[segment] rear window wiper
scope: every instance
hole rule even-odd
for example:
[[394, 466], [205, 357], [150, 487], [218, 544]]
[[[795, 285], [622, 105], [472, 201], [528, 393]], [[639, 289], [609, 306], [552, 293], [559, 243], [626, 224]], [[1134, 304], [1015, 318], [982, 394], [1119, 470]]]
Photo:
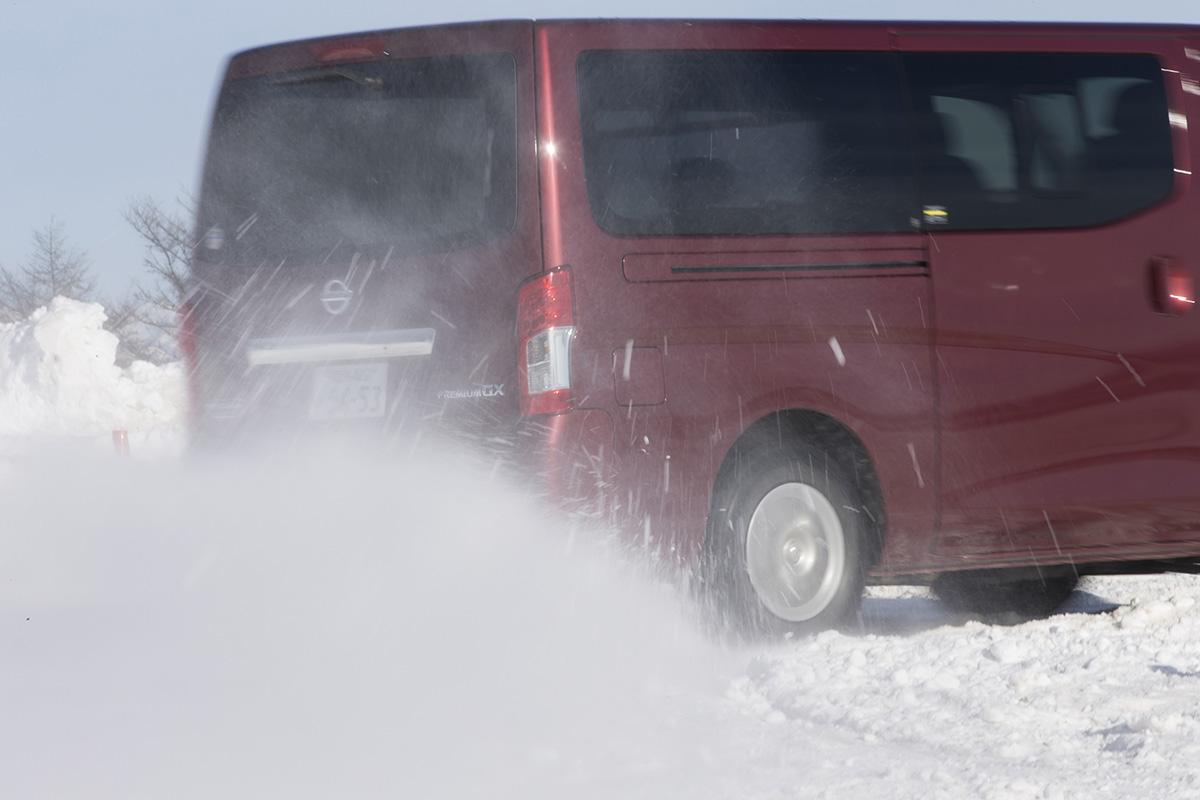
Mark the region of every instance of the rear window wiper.
[[363, 75], [345, 67], [331, 67], [297, 73], [274, 79], [271, 85], [286, 86], [341, 80], [346, 80], [371, 89], [383, 89], [384, 83], [382, 78]]

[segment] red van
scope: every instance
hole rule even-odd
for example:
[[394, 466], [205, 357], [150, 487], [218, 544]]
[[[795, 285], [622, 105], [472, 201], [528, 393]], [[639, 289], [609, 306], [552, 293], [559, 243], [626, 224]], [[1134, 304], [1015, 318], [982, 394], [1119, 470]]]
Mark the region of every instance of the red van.
[[691, 567], [719, 611], [740, 631], [791, 631], [835, 625], [854, 615], [865, 582], [928, 582], [959, 607], [1048, 613], [1087, 572], [1195, 570], [1200, 554], [1200, 330], [1191, 271], [1200, 265], [1200, 197], [1191, 174], [1200, 146], [1200, 28], [1074, 25], [637, 21], [511, 21], [405, 29], [281, 44], [233, 56], [218, 99], [203, 178], [191, 299], [182, 313], [197, 445], [308, 428], [404, 438], [437, 431], [507, 454], [556, 496], [618, 525], [636, 541]]

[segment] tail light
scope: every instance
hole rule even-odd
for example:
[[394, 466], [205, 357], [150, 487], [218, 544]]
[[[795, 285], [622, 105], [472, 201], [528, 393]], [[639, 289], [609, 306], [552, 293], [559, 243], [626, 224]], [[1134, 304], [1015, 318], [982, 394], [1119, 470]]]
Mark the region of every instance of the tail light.
[[1151, 260], [1151, 271], [1156, 310], [1160, 313], [1175, 316], [1179, 316], [1190, 312], [1196, 304], [1195, 284], [1190, 272], [1179, 260], [1168, 257], [1157, 257]]
[[571, 386], [570, 349], [575, 330], [571, 274], [568, 268], [560, 268], [536, 278], [522, 286], [518, 294], [517, 327], [521, 412], [525, 415], [553, 414], [569, 410], [571, 406]]
[[196, 325], [196, 306], [191, 300], [184, 300], [178, 310], [178, 342], [183, 361], [186, 379], [187, 393], [186, 401], [188, 421], [194, 427], [199, 417], [200, 400], [198, 391]]

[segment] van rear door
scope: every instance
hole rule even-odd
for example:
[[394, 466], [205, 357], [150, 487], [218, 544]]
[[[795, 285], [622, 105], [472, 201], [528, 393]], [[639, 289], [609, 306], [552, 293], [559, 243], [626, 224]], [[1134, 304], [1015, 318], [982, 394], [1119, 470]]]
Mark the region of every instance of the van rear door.
[[194, 313], [201, 426], [257, 430], [303, 424], [419, 424], [436, 418], [463, 424], [514, 420], [516, 413], [513, 331], [517, 285], [540, 267], [537, 196], [530, 149], [517, 146], [533, 138], [533, 90], [530, 23], [499, 23], [422, 29], [297, 43], [245, 53], [233, 58], [215, 111], [199, 210], [200, 241], [193, 274], [202, 296]]
[[940, 391], [942, 533], [938, 550], [948, 556], [1019, 554], [1062, 561], [1065, 552], [1097, 559], [1111, 552], [1165, 554], [1170, 542], [1194, 539], [1199, 531], [1196, 459], [1200, 413], [1195, 391], [1200, 374], [1200, 313], [1181, 313], [1154, 292], [1155, 280], [1164, 269], [1195, 268], [1197, 204], [1190, 186], [1186, 121], [1181, 117], [1177, 46], [1170, 39], [1140, 33], [1126, 38], [1089, 30], [1056, 36], [1008, 28], [986, 33], [947, 28], [899, 36], [920, 136], [922, 222], [928, 235], [936, 312]]

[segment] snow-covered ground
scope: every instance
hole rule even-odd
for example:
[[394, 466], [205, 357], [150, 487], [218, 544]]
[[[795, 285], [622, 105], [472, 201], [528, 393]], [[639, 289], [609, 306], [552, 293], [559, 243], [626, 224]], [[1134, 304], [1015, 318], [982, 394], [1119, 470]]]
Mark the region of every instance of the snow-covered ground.
[[1192, 576], [1091, 578], [1061, 612], [1050, 618], [1013, 627], [991, 626], [950, 616], [931, 599], [917, 595], [871, 598], [865, 607], [870, 619], [861, 635], [826, 634], [807, 641], [771, 648], [751, 659], [725, 692], [728, 702], [761, 722], [769, 743], [756, 761], [782, 778], [799, 767], [810, 786], [798, 795], [842, 797], [1010, 798], [1180, 798], [1200, 796], [1200, 584]]
[[[1200, 579], [1183, 576], [1092, 579], [1051, 619], [1009, 627], [987, 625], [948, 613], [921, 589], [873, 589], [857, 630], [747, 648], [726, 648], [701, 633], [686, 598], [635, 560], [614, 554], [600, 531], [576, 530], [480, 465], [434, 449], [384, 461], [353, 452], [317, 449], [289, 453], [286, 459], [200, 462], [123, 459], [91, 443], [128, 410], [104, 401], [94, 429], [65, 420], [63, 432], [85, 438], [34, 448], [15, 430], [0, 475], [0, 798], [682, 798], [1195, 798], [1200, 792]], [[38, 441], [47, 443], [56, 407], [71, 421], [69, 391], [52, 399], [26, 395]], [[120, 387], [130, 375], [96, 367], [97, 385]], [[12, 379], [0, 367], [0, 409], [13, 408]], [[69, 347], [46, 359], [48, 373], [75, 356]], [[11, 362], [18, 336], [0, 345]], [[64, 376], [41, 386], [79, 386]], [[65, 307], [78, 323], [88, 313]]]

